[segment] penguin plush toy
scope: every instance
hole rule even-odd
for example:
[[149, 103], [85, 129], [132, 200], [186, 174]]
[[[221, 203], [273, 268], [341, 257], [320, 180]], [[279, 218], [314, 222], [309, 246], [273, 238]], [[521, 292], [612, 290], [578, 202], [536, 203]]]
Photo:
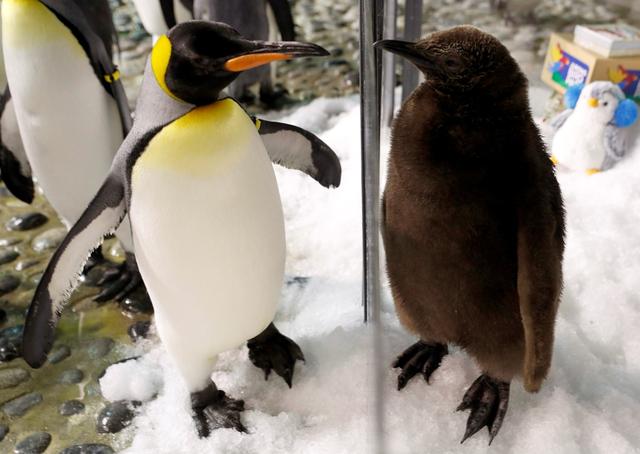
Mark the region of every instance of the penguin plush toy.
[[[145, 28], [155, 36], [160, 35], [176, 24], [192, 18], [226, 23], [240, 32], [246, 39], [259, 40], [268, 40], [270, 30], [267, 12], [267, 4], [271, 7], [283, 41], [291, 41], [295, 39], [294, 21], [289, 0], [134, 0], [135, 4]], [[279, 107], [287, 98], [285, 90], [274, 86], [269, 67], [259, 67], [243, 73], [226, 89], [229, 95], [247, 103], [254, 100], [250, 87], [259, 83], [260, 101], [268, 107]]]
[[552, 143], [552, 159], [554, 163], [575, 171], [581, 171], [592, 174], [609, 169], [624, 157], [627, 150], [627, 133], [624, 129], [634, 124], [638, 116], [638, 105], [626, 97], [618, 85], [605, 81], [597, 81], [586, 86], [578, 85], [568, 88], [565, 94], [565, 103], [568, 109], [551, 120], [551, 127], [556, 131]]
[[23, 357], [33, 367], [41, 367], [52, 344], [54, 328], [77, 274], [91, 250], [129, 214], [138, 263], [155, 309], [155, 318], [158, 334], [190, 390], [193, 413], [199, 435], [204, 436], [219, 426], [245, 430], [239, 416], [244, 404], [217, 389], [210, 377], [218, 354], [249, 340], [249, 358], [268, 375], [273, 368], [290, 386], [295, 362], [304, 357], [298, 346], [276, 330], [273, 320], [283, 280], [285, 255], [283, 214], [272, 162], [305, 172], [326, 187], [339, 185], [341, 174], [339, 160], [330, 148], [311, 133], [294, 126], [251, 118], [235, 100], [221, 96], [221, 91], [243, 71], [277, 60], [328, 55], [321, 47], [307, 43], [249, 41], [225, 24], [195, 20], [175, 26], [155, 43], [144, 77], [133, 127], [118, 153], [109, 176], [54, 255], [36, 291], [25, 323]]
[[[4, 0], [2, 6], [2, 40], [8, 83], [20, 133], [29, 164], [45, 196], [68, 228], [77, 221], [111, 167], [111, 163], [131, 124], [131, 115], [119, 73], [111, 61], [115, 32], [108, 0]], [[127, 252], [127, 260], [123, 266], [106, 275], [111, 280], [96, 299], [103, 302], [115, 296], [121, 299], [141, 283], [134, 256], [128, 220], [116, 234]], [[26, 181], [28, 177], [23, 167], [2, 165], [3, 178]], [[33, 186], [24, 186], [32, 192], [19, 196], [28, 202], [33, 196]], [[4, 159], [11, 150], [6, 146], [3, 150]], [[21, 162], [16, 155], [10, 162]], [[93, 258], [101, 259], [98, 249]]]

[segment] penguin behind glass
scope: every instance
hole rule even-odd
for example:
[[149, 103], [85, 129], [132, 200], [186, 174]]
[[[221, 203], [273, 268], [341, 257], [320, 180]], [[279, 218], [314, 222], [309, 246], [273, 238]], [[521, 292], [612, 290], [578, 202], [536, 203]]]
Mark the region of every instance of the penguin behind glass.
[[[108, 0], [85, 1], [75, 0], [4, 0], [2, 7], [3, 50], [11, 98], [25, 151], [33, 173], [49, 202], [63, 222], [69, 227], [76, 222], [102, 180], [107, 175], [114, 156], [131, 122], [129, 106], [112, 58], [115, 30]], [[104, 275], [103, 290], [96, 298], [97, 302], [115, 298], [122, 299], [142, 283], [137, 270], [128, 226], [124, 225], [116, 234], [127, 252], [126, 263]], [[13, 165], [7, 166], [7, 156], [14, 156], [10, 162], [21, 162], [14, 150], [4, 146], [1, 161], [4, 180], [8, 182], [11, 175], [14, 180], [31, 183], [22, 194], [12, 189], [17, 196], [28, 202], [33, 198], [33, 188], [29, 174], [25, 174], [24, 168]], [[99, 249], [93, 257], [103, 261]]]
[[[269, 39], [269, 24], [267, 14], [267, 2], [273, 11], [283, 41], [295, 41], [294, 23], [289, 0], [244, 0], [240, 1], [218, 0], [194, 0], [190, 2], [183, 0], [133, 0], [145, 27], [152, 35], [160, 35], [176, 24], [190, 19], [186, 17], [226, 23], [240, 32], [246, 39], [265, 40]], [[242, 74], [231, 84], [227, 91], [230, 96], [245, 102], [254, 101], [249, 87], [260, 83], [260, 101], [270, 107], [278, 107], [286, 99], [286, 92], [273, 86], [271, 73], [268, 67], [259, 67]]]
[[507, 50], [497, 39], [472, 27], [464, 26], [433, 34], [417, 43], [385, 40], [375, 46], [406, 58], [419, 68], [426, 78], [403, 105], [393, 125], [387, 184], [384, 192], [382, 223], [388, 275], [398, 317], [405, 327], [421, 339], [399, 356], [393, 366], [400, 369], [397, 389], [402, 389], [412, 377], [421, 372], [427, 382], [447, 353], [449, 344], [461, 347], [476, 361], [483, 374], [468, 388], [458, 409], [470, 411], [463, 442], [486, 425], [492, 441], [503, 423], [509, 400], [510, 381], [522, 376], [526, 391], [537, 392], [548, 373], [552, 356], [555, 319], [561, 291], [565, 225], [562, 198], [555, 174], [529, 110], [526, 79]]
[[218, 354], [248, 341], [249, 359], [268, 376], [273, 369], [291, 387], [295, 362], [305, 358], [295, 342], [281, 334], [272, 323], [283, 282], [285, 251], [283, 214], [272, 162], [307, 173], [325, 187], [339, 186], [341, 173], [339, 159], [326, 144], [309, 132], [290, 125], [251, 118], [236, 101], [219, 95], [241, 72], [277, 60], [328, 55], [324, 49], [311, 43], [248, 41], [226, 24], [194, 20], [176, 26], [158, 40], [147, 63], [133, 127], [117, 154], [110, 173], [98, 193], [53, 256], [34, 295], [24, 328], [23, 357], [33, 368], [44, 364], [52, 343], [55, 326], [75, 277], [90, 251], [129, 214], [138, 262], [154, 306], [157, 332], [191, 394], [192, 413], [199, 436], [206, 436], [214, 429], [224, 426], [246, 431], [240, 416], [245, 403], [230, 397], [216, 387], [210, 378]]

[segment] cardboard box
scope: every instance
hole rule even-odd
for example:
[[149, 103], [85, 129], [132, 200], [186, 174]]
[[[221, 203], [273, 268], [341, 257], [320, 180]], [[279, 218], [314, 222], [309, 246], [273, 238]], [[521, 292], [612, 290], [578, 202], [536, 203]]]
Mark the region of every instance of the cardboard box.
[[574, 43], [570, 35], [553, 33], [551, 37], [549, 47], [542, 71], [542, 80], [560, 93], [564, 93], [567, 87], [578, 84], [587, 84], [593, 81], [604, 80], [618, 84], [625, 94], [636, 102], [640, 102], [640, 56], [628, 57], [613, 57], [609, 58], [603, 57]]

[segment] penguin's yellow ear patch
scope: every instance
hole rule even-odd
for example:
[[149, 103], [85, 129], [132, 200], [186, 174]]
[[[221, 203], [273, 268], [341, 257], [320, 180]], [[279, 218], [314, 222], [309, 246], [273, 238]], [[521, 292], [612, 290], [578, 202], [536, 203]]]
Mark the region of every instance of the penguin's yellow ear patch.
[[166, 35], [162, 35], [157, 41], [153, 48], [151, 55], [151, 67], [158, 84], [167, 95], [176, 100], [181, 101], [178, 97], [175, 96], [167, 86], [165, 78], [172, 51], [172, 46], [170, 40]]

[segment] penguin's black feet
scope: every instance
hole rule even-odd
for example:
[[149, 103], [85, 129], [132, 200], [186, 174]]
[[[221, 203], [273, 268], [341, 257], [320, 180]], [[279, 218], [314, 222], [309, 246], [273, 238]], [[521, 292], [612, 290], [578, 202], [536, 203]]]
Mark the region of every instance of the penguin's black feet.
[[270, 85], [262, 86], [261, 85], [259, 93], [261, 103], [268, 109], [280, 109], [296, 102], [289, 96], [289, 92], [283, 86], [279, 85], [274, 86]]
[[106, 271], [101, 280], [97, 283], [103, 290], [93, 299], [97, 302], [105, 302], [111, 299], [115, 299], [118, 301], [122, 301], [139, 287], [144, 285], [133, 254], [127, 253], [125, 262]]
[[461, 443], [479, 431], [482, 427], [487, 426], [490, 435], [489, 446], [500, 429], [507, 411], [509, 399], [510, 383], [497, 380], [483, 374], [474, 382], [464, 395], [463, 400], [457, 409], [459, 411], [470, 409], [471, 412], [467, 421], [467, 425], [465, 433]]
[[397, 382], [397, 389], [401, 391], [416, 374], [420, 372], [428, 383], [432, 374], [440, 365], [443, 357], [448, 353], [448, 349], [446, 345], [437, 343], [427, 343], [423, 341], [418, 341], [398, 356], [392, 365], [393, 368], [398, 368], [402, 369]]
[[208, 437], [213, 430], [224, 428], [232, 428], [240, 432], [248, 432], [241, 421], [241, 414], [244, 410], [244, 401], [234, 399], [226, 395], [224, 391], [218, 390], [215, 384], [211, 383], [208, 387], [201, 391], [191, 394], [191, 401], [193, 416], [200, 439]]
[[299, 346], [292, 340], [280, 333], [272, 322], [260, 335], [248, 341], [247, 345], [249, 349], [249, 357], [253, 364], [264, 371], [265, 375], [265, 381], [269, 376], [272, 369], [277, 373], [277, 375], [281, 376], [291, 389], [296, 360], [306, 361]]

